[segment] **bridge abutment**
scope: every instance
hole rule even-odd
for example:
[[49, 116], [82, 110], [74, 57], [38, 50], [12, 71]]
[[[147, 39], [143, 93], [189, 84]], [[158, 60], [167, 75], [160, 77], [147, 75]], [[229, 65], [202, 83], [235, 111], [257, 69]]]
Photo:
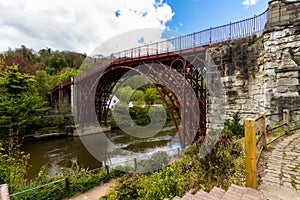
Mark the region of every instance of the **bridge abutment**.
[[[299, 82], [300, 78], [300, 1], [295, 1], [291, 2], [283, 0], [274, 0], [269, 2], [269, 19], [263, 32], [256, 35], [251, 36], [218, 43], [211, 44], [208, 50], [214, 61], [219, 67], [221, 78], [225, 88], [226, 118], [230, 118], [234, 112], [241, 112], [242, 118], [250, 117], [255, 118], [260, 113], [269, 113], [280, 112], [284, 109], [289, 109], [291, 110], [300, 108], [300, 86]], [[269, 124], [270, 122], [277, 119], [268, 119]], [[212, 120], [208, 119], [208, 127], [210, 122]], [[294, 113], [295, 117], [300, 113]], [[208, 108], [208, 116], [210, 111]]]

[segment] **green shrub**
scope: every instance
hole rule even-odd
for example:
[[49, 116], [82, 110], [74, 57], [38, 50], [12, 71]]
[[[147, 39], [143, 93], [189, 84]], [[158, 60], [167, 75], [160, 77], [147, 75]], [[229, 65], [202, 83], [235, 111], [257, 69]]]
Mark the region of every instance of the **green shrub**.
[[137, 171], [144, 172], [150, 172], [158, 170], [162, 168], [168, 164], [171, 158], [168, 154], [167, 152], [160, 151], [155, 153], [150, 157], [150, 158], [146, 160], [142, 160], [138, 162], [137, 167], [138, 167]]
[[232, 119], [227, 119], [224, 124], [226, 130], [230, 131], [231, 133], [232, 131], [233, 136], [237, 138], [238, 139], [244, 137], [244, 129], [243, 125], [240, 124], [241, 119], [240, 114], [241, 113], [237, 112], [233, 114]]
[[200, 157], [200, 153], [201, 143], [191, 145], [181, 157], [173, 161], [172, 164], [165, 167], [159, 171], [146, 174], [133, 174], [127, 175], [117, 180], [115, 188], [111, 192], [101, 199], [150, 199], [148, 200], [157, 199], [172, 198], [176, 196], [183, 196], [188, 190], [192, 189], [199, 190], [199, 189], [210, 190], [215, 186], [226, 187], [233, 183], [240, 184], [240, 185], [244, 183], [244, 166], [243, 151], [241, 143], [234, 140], [231, 132], [225, 130], [221, 135], [215, 146], [207, 156], [203, 158]]
[[[26, 185], [21, 187], [16, 191], [16, 195], [11, 196], [11, 199], [22, 200], [41, 199], [45, 199], [58, 200], [67, 197], [69, 197], [79, 192], [83, 192], [108, 181], [111, 178], [119, 177], [123, 173], [112, 169], [110, 172], [110, 177], [106, 177], [106, 172], [103, 170], [92, 172], [88, 172], [84, 169], [75, 164], [73, 168], [69, 168], [63, 169], [61, 173], [52, 178], [46, 174], [47, 168], [44, 166], [40, 172], [36, 180]], [[17, 193], [20, 192], [20, 194]]]
[[20, 145], [18, 142], [18, 133], [13, 133], [12, 129], [6, 142], [1, 143], [1, 140], [0, 143], [0, 184], [5, 183], [9, 185], [9, 191], [12, 192], [16, 191], [19, 187], [21, 187], [26, 184], [26, 181], [25, 176], [28, 169], [30, 167], [28, 162], [30, 158], [30, 155], [20, 150]]

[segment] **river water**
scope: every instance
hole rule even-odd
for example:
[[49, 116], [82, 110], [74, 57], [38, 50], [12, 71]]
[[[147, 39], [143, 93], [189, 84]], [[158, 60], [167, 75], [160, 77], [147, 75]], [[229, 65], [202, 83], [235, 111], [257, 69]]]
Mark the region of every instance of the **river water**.
[[[101, 164], [104, 160], [108, 165], [116, 165], [118, 164], [134, 158], [143, 158], [150, 155], [154, 152], [161, 151], [167, 151], [169, 152], [175, 150], [180, 147], [176, 134], [176, 129], [168, 128], [152, 137], [144, 139], [135, 138], [125, 133], [118, 129], [113, 129], [111, 133], [94, 134], [82, 137], [65, 137], [49, 138], [41, 140], [34, 140], [24, 141], [21, 149], [27, 153], [30, 153], [30, 159], [29, 163], [31, 167], [28, 172], [28, 178], [33, 179], [37, 176], [42, 166], [46, 165], [48, 168], [48, 174], [51, 176], [58, 172], [62, 167], [70, 167], [72, 164], [71, 160], [76, 158], [79, 165], [86, 168], [93, 169], [101, 166]], [[92, 141], [91, 146], [95, 146], [94, 151], [92, 147], [87, 149], [85, 145], [90, 144], [86, 141]]]

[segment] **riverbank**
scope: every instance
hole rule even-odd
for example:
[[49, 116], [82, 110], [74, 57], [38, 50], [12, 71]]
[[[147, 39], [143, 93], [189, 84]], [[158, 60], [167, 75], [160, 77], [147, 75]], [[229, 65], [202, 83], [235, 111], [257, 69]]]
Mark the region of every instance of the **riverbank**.
[[99, 133], [101, 131], [105, 133], [110, 133], [111, 131], [111, 126], [100, 127], [90, 127], [86, 128], [83, 130], [78, 131], [75, 125], [69, 125], [64, 127], [63, 131], [61, 131], [57, 129], [51, 129], [51, 127], [50, 126], [49, 130], [41, 130], [37, 131], [33, 134], [26, 135], [22, 138], [25, 140], [38, 139], [38, 140], [42, 139], [46, 139], [60, 137], [77, 137], [84, 136], [88, 135], [95, 134]]

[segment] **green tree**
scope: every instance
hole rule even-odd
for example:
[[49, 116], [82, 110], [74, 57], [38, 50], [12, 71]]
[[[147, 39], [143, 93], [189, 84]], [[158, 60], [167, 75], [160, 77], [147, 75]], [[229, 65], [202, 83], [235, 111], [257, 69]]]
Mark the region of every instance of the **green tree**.
[[130, 86], [128, 86], [118, 89], [116, 94], [120, 101], [129, 103], [132, 95], [134, 91], [132, 89]]
[[4, 71], [0, 72], [0, 132], [3, 137], [11, 130], [19, 131], [21, 135], [26, 133], [26, 132], [36, 128], [39, 123], [41, 119], [41, 114], [45, 112], [48, 109], [45, 107], [46, 103], [43, 98], [39, 94], [37, 89], [35, 86], [36, 81], [34, 77], [30, 75], [19, 73], [17, 64], [12, 66], [7, 66]]
[[152, 88], [147, 88], [145, 94], [145, 101], [153, 103], [156, 99], [160, 99], [161, 98], [159, 94], [155, 88], [151, 87]]
[[35, 84], [38, 92], [46, 101], [47, 95], [50, 90], [52, 85], [51, 84], [51, 79], [50, 75], [48, 75], [46, 71], [42, 70], [37, 70], [35, 76], [36, 82]]
[[47, 62], [46, 70], [49, 74], [53, 75], [54, 74], [58, 74], [62, 69], [67, 67], [67, 62], [64, 56], [63, 56], [58, 53], [57, 53], [53, 55], [52, 55]]
[[60, 82], [64, 82], [71, 78], [73, 75], [73, 77], [77, 75], [78, 74], [78, 70], [74, 68], [70, 68], [68, 67], [64, 69], [63, 69], [59, 75], [59, 80]]
[[235, 112], [232, 117], [232, 119], [228, 119], [224, 121], [226, 122], [224, 124], [226, 130], [228, 130], [232, 133], [234, 137], [238, 138], [242, 138], [244, 135], [244, 126], [240, 124], [240, 122], [242, 118], [241, 119], [240, 114], [239, 112]]
[[145, 99], [145, 95], [143, 91], [141, 90], [135, 90], [132, 95], [131, 100], [132, 101], [144, 101]]
[[69, 67], [79, 69], [79, 68], [83, 62], [86, 57], [86, 55], [84, 54], [82, 54], [74, 52], [70, 52], [66, 51], [68, 52], [64, 52], [64, 55], [68, 64]]

